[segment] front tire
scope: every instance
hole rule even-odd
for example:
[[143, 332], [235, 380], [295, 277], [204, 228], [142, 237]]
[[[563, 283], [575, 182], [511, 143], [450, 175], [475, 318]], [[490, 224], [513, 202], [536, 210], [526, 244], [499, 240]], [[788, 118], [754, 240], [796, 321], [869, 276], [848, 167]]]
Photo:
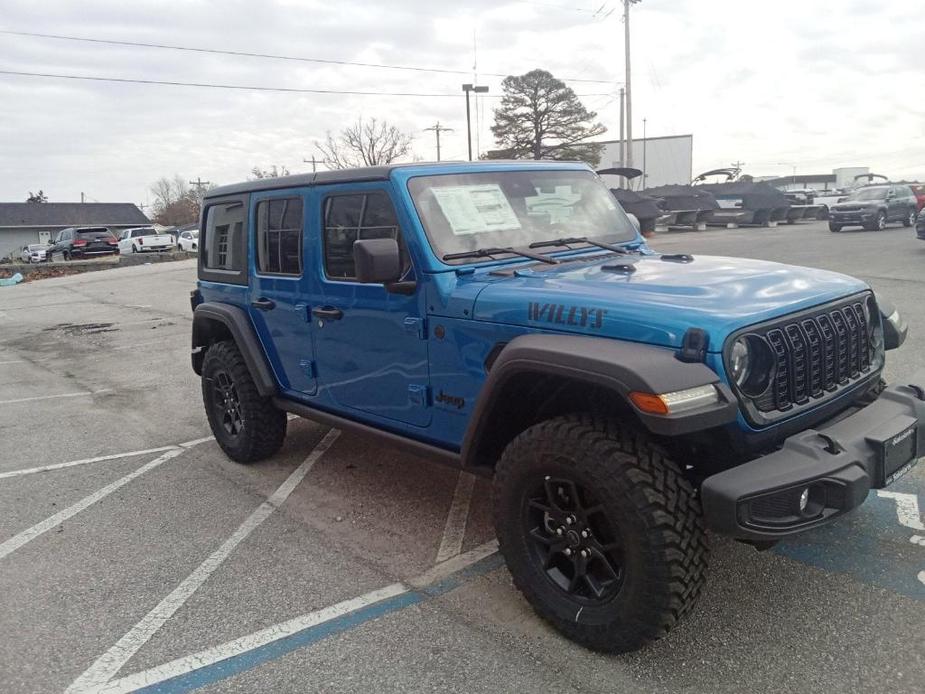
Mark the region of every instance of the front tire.
[[836, 232], [836, 233], [841, 231], [842, 227], [841, 225], [830, 221], [828, 225], [830, 232]]
[[230, 458], [240, 463], [252, 463], [268, 458], [279, 451], [285, 439], [287, 422], [286, 414], [275, 407], [270, 399], [260, 395], [240, 352], [234, 341], [221, 341], [210, 346], [204, 358], [202, 369], [202, 395], [210, 427], [219, 445]]
[[493, 488], [495, 525], [501, 550], [516, 585], [538, 613], [565, 636], [593, 650], [616, 653], [636, 650], [668, 633], [697, 600], [705, 582], [708, 553], [699, 503], [691, 486], [665, 452], [633, 428], [587, 414], [554, 418], [530, 427], [509, 444], [497, 466]]
[[916, 212], [913, 208], [909, 213], [902, 221], [903, 227], [911, 227], [915, 224], [916, 218]]
[[877, 215], [873, 222], [865, 226], [866, 229], [872, 231], [883, 231], [885, 228], [887, 219], [885, 211], [879, 211]]

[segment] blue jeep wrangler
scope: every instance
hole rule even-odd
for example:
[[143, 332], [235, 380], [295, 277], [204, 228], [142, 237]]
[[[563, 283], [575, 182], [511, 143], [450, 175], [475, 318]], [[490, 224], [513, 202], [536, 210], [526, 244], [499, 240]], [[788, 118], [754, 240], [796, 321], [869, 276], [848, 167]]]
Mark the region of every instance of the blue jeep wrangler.
[[652, 252], [598, 176], [583, 164], [558, 161], [397, 165], [259, 180], [212, 189], [203, 204], [197, 290], [193, 293], [192, 364], [201, 379], [205, 410], [218, 443], [231, 459], [246, 464], [274, 455], [284, 442], [288, 412], [363, 435], [493, 478], [494, 520], [501, 550], [516, 584], [539, 614], [572, 640], [601, 651], [627, 652], [667, 633], [693, 605], [704, 585], [708, 554], [705, 530], [761, 545], [826, 524], [863, 503], [870, 489], [887, 486], [925, 454], [925, 373], [888, 387], [881, 379], [885, 350], [901, 345], [907, 329], [898, 314], [859, 280], [829, 272], [752, 260]]

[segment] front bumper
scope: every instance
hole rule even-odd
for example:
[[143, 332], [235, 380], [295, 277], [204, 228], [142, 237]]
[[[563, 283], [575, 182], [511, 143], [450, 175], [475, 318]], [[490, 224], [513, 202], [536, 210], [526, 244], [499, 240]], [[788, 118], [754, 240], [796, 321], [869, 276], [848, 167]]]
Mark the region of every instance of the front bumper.
[[829, 217], [832, 222], [845, 225], [851, 225], [855, 224], [860, 225], [874, 221], [877, 216], [878, 212], [875, 208], [874, 210], [868, 210], [845, 212], [841, 212], [837, 210], [830, 210]]
[[884, 390], [876, 401], [853, 414], [830, 425], [804, 431], [788, 438], [779, 450], [709, 477], [702, 483], [701, 494], [706, 526], [715, 532], [737, 538], [761, 541], [775, 540], [823, 525], [860, 505], [871, 489], [887, 486], [925, 455], [925, 370], [909, 381], [912, 385], [893, 385]]

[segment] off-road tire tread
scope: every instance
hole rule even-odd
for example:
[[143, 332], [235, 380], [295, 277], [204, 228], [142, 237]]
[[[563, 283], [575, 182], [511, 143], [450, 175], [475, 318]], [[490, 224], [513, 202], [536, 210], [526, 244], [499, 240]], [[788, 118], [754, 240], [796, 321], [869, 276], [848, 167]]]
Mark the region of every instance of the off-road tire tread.
[[[217, 442], [229, 457], [239, 463], [253, 463], [273, 456], [281, 449], [286, 435], [287, 423], [286, 413], [274, 406], [271, 399], [260, 395], [239, 349], [233, 340], [214, 342], [208, 349], [204, 358], [202, 370], [203, 375], [202, 384], [203, 397], [209, 422]], [[209, 371], [209, 364], [217, 360], [231, 377], [235, 384], [244, 421], [244, 430], [240, 446], [232, 447], [223, 440], [208, 404], [209, 395], [205, 376]]]
[[532, 584], [533, 574], [512, 569], [513, 582], [539, 614], [567, 637], [594, 650], [613, 653], [633, 651], [666, 635], [695, 604], [706, 582], [709, 552], [703, 525], [700, 501], [695, 491], [662, 447], [650, 439], [639, 429], [599, 415], [583, 413], [559, 417], [542, 422], [524, 431], [507, 446], [496, 468], [494, 480], [494, 518], [502, 554], [506, 555], [509, 512], [496, 500], [517, 467], [539, 462], [540, 455], [558, 451], [582, 451], [585, 474], [593, 479], [596, 490], [606, 503], [629, 496], [646, 529], [646, 566], [651, 575], [643, 599], [634, 608], [634, 622], [587, 625], [563, 619], [548, 609]]

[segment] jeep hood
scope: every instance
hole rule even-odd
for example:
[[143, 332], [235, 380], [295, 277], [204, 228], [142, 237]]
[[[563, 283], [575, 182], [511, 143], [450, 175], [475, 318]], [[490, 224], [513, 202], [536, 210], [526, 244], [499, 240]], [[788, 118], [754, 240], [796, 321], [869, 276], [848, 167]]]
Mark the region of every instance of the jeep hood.
[[709, 350], [719, 351], [727, 335], [734, 330], [865, 290], [867, 285], [852, 277], [821, 270], [748, 259], [699, 256], [688, 262], [663, 260], [658, 254], [635, 259], [635, 271], [627, 272], [612, 268], [622, 262], [620, 256], [606, 255], [595, 261], [564, 262], [557, 266], [533, 266], [516, 270], [509, 276], [486, 285], [477, 295], [473, 315], [476, 320], [521, 325], [545, 331], [554, 330], [599, 335], [678, 348], [687, 328], [704, 328], [710, 336]]

